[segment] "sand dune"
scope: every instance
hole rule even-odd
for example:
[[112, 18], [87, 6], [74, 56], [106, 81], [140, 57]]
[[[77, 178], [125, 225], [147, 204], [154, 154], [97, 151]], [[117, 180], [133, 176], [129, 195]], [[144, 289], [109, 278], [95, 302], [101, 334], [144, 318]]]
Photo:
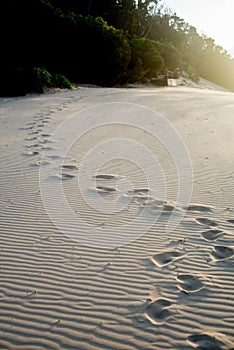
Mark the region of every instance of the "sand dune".
[[[0, 276], [0, 349], [15, 350], [63, 349], [86, 350], [141, 350], [181, 349], [234, 350], [234, 188], [233, 121], [234, 94], [227, 92], [185, 87], [169, 88], [92, 88], [82, 87], [78, 89], [16, 98], [1, 98], [0, 127], [1, 168], [0, 177], [1, 233]], [[78, 113], [75, 125], [70, 118]], [[61, 203], [61, 193], [67, 201]], [[102, 118], [102, 124], [94, 125]]]

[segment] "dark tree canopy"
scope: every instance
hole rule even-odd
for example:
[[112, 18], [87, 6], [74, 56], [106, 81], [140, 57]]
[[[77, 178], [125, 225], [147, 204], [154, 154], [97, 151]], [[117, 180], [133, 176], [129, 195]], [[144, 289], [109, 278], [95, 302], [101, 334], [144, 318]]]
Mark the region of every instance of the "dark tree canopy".
[[155, 1], [145, 0], [38, 0], [10, 0], [1, 2], [0, 9], [0, 18], [2, 38], [2, 49], [1, 82], [0, 95], [18, 95], [33, 91], [41, 91], [46, 87], [62, 84], [69, 87], [71, 83], [92, 83], [107, 86], [132, 82], [145, 82], [154, 77], [159, 73], [176, 70], [185, 71], [195, 80], [201, 76], [234, 91], [234, 61], [222, 47], [216, 45], [213, 39], [198, 34], [197, 30], [172, 12], [163, 10], [160, 0]]

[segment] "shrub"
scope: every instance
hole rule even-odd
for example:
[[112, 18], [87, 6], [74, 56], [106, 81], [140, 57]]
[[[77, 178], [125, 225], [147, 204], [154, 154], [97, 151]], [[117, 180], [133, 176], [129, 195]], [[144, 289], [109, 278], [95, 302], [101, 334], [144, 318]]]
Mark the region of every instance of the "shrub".
[[60, 74], [54, 74], [52, 77], [52, 86], [58, 88], [67, 89], [65, 88], [69, 89], [72, 89], [72, 84], [67, 77], [62, 74], [58, 73]]
[[131, 51], [131, 60], [129, 66], [129, 81], [143, 81], [156, 76], [157, 72], [160, 70], [164, 63], [163, 59], [161, 55], [161, 44], [155, 41], [143, 38], [137, 38], [130, 41]]
[[43, 67], [34, 67], [32, 70], [32, 91], [40, 93], [42, 93], [44, 92], [46, 88], [50, 88], [51, 87], [51, 83], [52, 75]]
[[84, 17], [79, 15], [76, 20], [76, 29], [73, 38], [72, 46], [76, 45], [77, 54], [70, 56], [63, 61], [67, 64], [63, 68], [72, 79], [81, 83], [89, 83], [107, 86], [123, 82], [127, 73], [127, 69], [130, 59], [130, 46], [122, 31], [110, 26], [100, 17], [95, 18], [90, 16]]

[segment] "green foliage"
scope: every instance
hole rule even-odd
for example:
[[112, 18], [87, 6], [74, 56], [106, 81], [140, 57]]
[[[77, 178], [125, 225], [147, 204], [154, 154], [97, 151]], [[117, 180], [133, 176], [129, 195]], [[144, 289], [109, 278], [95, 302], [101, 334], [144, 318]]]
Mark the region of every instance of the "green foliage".
[[[127, 69], [130, 58], [130, 46], [122, 31], [110, 26], [100, 17], [95, 18], [90, 16], [85, 17], [81, 16], [77, 16], [77, 35], [75, 40], [78, 44], [78, 48], [81, 53], [79, 57], [75, 56], [75, 62], [72, 62], [72, 68], [79, 67], [79, 72], [72, 71], [71, 75], [81, 82], [89, 82], [107, 86], [119, 83], [124, 81], [127, 73]], [[81, 35], [85, 32], [85, 36]]]
[[130, 41], [131, 49], [131, 60], [129, 66], [129, 79], [131, 82], [136, 81], [144, 81], [155, 76], [156, 76], [157, 72], [161, 69], [164, 63], [161, 53], [162, 45], [158, 42], [147, 39], [141, 38], [139, 39], [133, 39]]
[[179, 67], [181, 67], [182, 60], [181, 59], [181, 55], [178, 49], [170, 42], [166, 42], [162, 44], [162, 56], [164, 61], [165, 67], [167, 70], [174, 71]]
[[52, 76], [52, 86], [56, 88], [67, 89], [72, 89], [72, 84], [66, 76], [62, 74], [55, 74], [53, 75]]
[[[105, 0], [101, 1], [73, 0], [23, 0], [19, 1], [9, 0], [1, 3], [0, 20], [1, 32], [5, 34], [2, 38], [1, 47], [4, 54], [2, 58], [0, 95], [17, 95], [32, 92], [42, 92], [53, 86], [69, 88], [71, 84], [92, 83], [104, 86], [110, 86], [127, 82], [144, 81], [156, 76], [159, 71], [174, 71], [178, 68], [187, 70], [191, 78], [195, 81], [201, 76], [234, 91], [234, 60], [220, 47], [215, 44], [214, 40], [198, 34], [196, 29], [172, 12], [160, 9], [161, 0]], [[33, 35], [33, 41], [29, 33]]]
[[34, 67], [32, 70], [32, 88], [34, 91], [35, 92], [42, 93], [44, 92], [46, 88], [50, 88], [51, 87], [52, 75], [43, 67]]
[[46, 91], [44, 90], [51, 88], [72, 89], [72, 84], [66, 76], [62, 74], [58, 73], [51, 74], [50, 72], [43, 67], [35, 67], [31, 69], [31, 73], [30, 77], [31, 79], [31, 83], [30, 90], [37, 93], [42, 93]]

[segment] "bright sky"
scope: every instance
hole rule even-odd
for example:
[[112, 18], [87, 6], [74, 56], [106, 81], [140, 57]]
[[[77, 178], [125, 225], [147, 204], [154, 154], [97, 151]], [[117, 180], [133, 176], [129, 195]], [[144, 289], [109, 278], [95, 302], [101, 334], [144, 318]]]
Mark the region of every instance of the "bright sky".
[[183, 18], [184, 20], [197, 29], [199, 34], [203, 34], [214, 39], [216, 44], [220, 45], [230, 53], [234, 58], [234, 0], [163, 0], [165, 6], [167, 6], [175, 11], [179, 17]]

